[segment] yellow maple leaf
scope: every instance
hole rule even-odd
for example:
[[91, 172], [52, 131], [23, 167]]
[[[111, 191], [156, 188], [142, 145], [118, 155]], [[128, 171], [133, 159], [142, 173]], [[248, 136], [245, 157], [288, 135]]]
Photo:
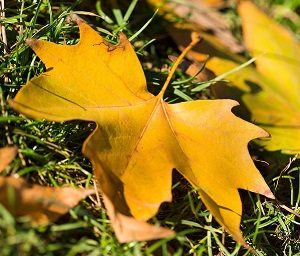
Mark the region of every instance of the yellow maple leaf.
[[[153, 239], [171, 235], [173, 232], [164, 228], [152, 226], [145, 222], [156, 213], [162, 202], [171, 200], [172, 169], [176, 168], [198, 191], [204, 203], [218, 221], [238, 242], [245, 243], [240, 231], [242, 207], [238, 189], [246, 189], [273, 198], [273, 195], [253, 163], [247, 149], [248, 142], [256, 137], [268, 136], [265, 131], [233, 115], [230, 109], [238, 103], [231, 100], [200, 100], [175, 104], [169, 104], [163, 101], [163, 95], [170, 78], [166, 82], [161, 91], [156, 97], [147, 91], [145, 76], [137, 57], [129, 41], [122, 34], [118, 45], [110, 45], [101, 36], [85, 23], [79, 22], [81, 38], [78, 44], [71, 46], [30, 39], [28, 43], [46, 65], [47, 71], [38, 77], [34, 78], [25, 85], [10, 104], [18, 111], [31, 117], [57, 121], [77, 119], [95, 121], [98, 126], [83, 144], [83, 152], [91, 161], [114, 229], [119, 240], [124, 241]], [[180, 58], [196, 43], [195, 39]]]

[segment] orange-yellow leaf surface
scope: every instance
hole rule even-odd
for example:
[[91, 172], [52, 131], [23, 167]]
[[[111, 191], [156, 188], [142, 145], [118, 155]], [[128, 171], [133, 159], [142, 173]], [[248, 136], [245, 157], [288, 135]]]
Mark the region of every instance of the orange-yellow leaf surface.
[[11, 177], [0, 177], [0, 203], [6, 207], [13, 215], [20, 216], [29, 216], [32, 223], [35, 224], [46, 224], [49, 222], [53, 222], [61, 216], [65, 214], [72, 208], [77, 205], [80, 200], [93, 193], [93, 190], [78, 189], [67, 187], [55, 188], [29, 184], [24, 179]]
[[[249, 1], [241, 1], [239, 8], [239, 12], [242, 18], [243, 31], [245, 43], [252, 56], [257, 57], [256, 67], [250, 66], [231, 75], [226, 78], [232, 82], [231, 88], [225, 88], [222, 85], [215, 88], [216, 94], [220, 97], [230, 97], [234, 99], [242, 100], [251, 115], [251, 120], [259, 125], [271, 134], [272, 139], [259, 141], [269, 150], [282, 150], [283, 152], [293, 154], [300, 153], [300, 74], [300, 44], [295, 39], [291, 33], [271, 19], [254, 5]], [[240, 64], [230, 60], [217, 58], [213, 58], [208, 62], [207, 66], [217, 74], [222, 74], [239, 65]]]
[[17, 153], [17, 147], [13, 146], [14, 147], [8, 147], [0, 148], [0, 172], [4, 170], [7, 166], [15, 157]]
[[242, 207], [238, 189], [246, 189], [273, 198], [272, 194], [265, 182], [253, 163], [247, 149], [248, 142], [256, 137], [268, 136], [265, 131], [233, 115], [230, 109], [238, 103], [231, 100], [201, 100], [176, 104], [169, 104], [163, 101], [164, 88], [156, 97], [147, 91], [145, 76], [133, 48], [125, 36], [121, 35], [120, 44], [116, 46], [109, 45], [103, 38], [85, 23], [79, 22], [81, 37], [79, 43], [73, 46], [59, 45], [50, 42], [31, 40], [28, 43], [46, 65], [48, 71], [30, 81], [19, 92], [11, 104], [17, 110], [31, 117], [59, 121], [77, 119], [96, 121], [97, 127], [83, 145], [83, 152], [92, 162], [110, 218], [118, 239], [123, 241], [154, 239], [171, 235], [172, 231], [147, 224], [147, 220], [156, 214], [162, 202], [171, 200], [172, 169], [176, 168], [198, 191], [205, 204], [215, 217], [237, 241], [244, 243], [239, 227], [241, 218]]

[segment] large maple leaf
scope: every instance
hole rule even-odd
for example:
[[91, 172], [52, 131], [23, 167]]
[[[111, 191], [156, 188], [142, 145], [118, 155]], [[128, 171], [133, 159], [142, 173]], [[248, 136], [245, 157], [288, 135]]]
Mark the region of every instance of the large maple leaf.
[[122, 34], [118, 45], [110, 45], [97, 33], [85, 23], [79, 22], [81, 38], [78, 44], [71, 46], [36, 40], [31, 40], [27, 42], [46, 65], [47, 71], [38, 77], [34, 78], [23, 87], [11, 103], [16, 110], [31, 117], [57, 121], [77, 119], [95, 121], [98, 126], [83, 144], [83, 152], [91, 161], [115, 232], [120, 241], [143, 240], [169, 236], [173, 231], [151, 225], [145, 222], [155, 214], [163, 201], [171, 201], [171, 169], [176, 168], [198, 191], [204, 203], [218, 221], [237, 241], [244, 243], [239, 227], [241, 218], [242, 207], [238, 189], [246, 189], [273, 198], [273, 195], [253, 163], [247, 149], [248, 142], [255, 138], [268, 135], [265, 131], [233, 115], [230, 109], [238, 103], [231, 100], [201, 100], [176, 104], [169, 104], [163, 101], [163, 96], [167, 83], [156, 97], [147, 91], [145, 78], [140, 63], [129, 41]]
[[[250, 119], [270, 133], [273, 139], [269, 140], [261, 140], [260, 144], [264, 145], [269, 151], [280, 150], [284, 153], [293, 154], [300, 154], [300, 78], [300, 45], [289, 31], [275, 22], [252, 3], [249, 1], [241, 1], [238, 8], [242, 21], [244, 40], [247, 48], [253, 57], [257, 57], [255, 62], [256, 66], [250, 66], [233, 74], [229, 75], [226, 79], [232, 81], [225, 88], [224, 84], [215, 87], [214, 90], [218, 97], [230, 98], [242, 101], [251, 115]], [[217, 75], [222, 74], [236, 67], [241, 64], [231, 59], [225, 59], [214, 57], [207, 63], [207, 67], [214, 71]]]

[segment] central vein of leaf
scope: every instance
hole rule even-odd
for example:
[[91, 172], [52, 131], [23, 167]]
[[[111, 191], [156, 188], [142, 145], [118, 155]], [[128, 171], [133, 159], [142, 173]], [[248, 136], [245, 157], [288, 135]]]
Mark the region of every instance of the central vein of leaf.
[[[164, 112], [165, 118], [166, 118], [170, 128], [174, 137], [176, 137], [175, 132], [170, 121], [166, 110], [164, 105], [163, 96], [164, 93], [169, 84], [172, 77], [175, 71], [182, 60], [186, 55], [201, 39], [199, 33], [192, 33], [191, 37], [192, 39], [190, 43], [182, 52], [176, 60], [170, 71], [170, 72], [164, 84], [162, 89], [158, 95], [156, 97], [154, 106], [150, 116], [145, 125], [142, 131], [132, 152], [134, 152], [138, 146], [148, 127], [151, 122], [156, 111], [159, 105], [161, 106]], [[184, 156], [185, 155], [186, 157], [186, 154], [178, 142], [178, 145]], [[127, 165], [123, 173], [125, 173], [129, 165]]]

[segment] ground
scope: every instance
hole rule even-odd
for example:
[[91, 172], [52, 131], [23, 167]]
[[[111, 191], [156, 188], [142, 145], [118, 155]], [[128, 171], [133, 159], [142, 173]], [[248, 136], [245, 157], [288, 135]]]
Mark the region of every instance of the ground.
[[[144, 2], [138, 2], [132, 13], [128, 12], [128, 22], [119, 13], [124, 13], [137, 1], [113, 1], [101, 5], [101, 1], [51, 1], [45, 0], [29, 1], [18, 1], [0, 1], [6, 5], [1, 19], [2, 33], [0, 74], [1, 88], [0, 145], [15, 144], [19, 149], [18, 156], [3, 174], [22, 177], [32, 183], [48, 186], [61, 186], [68, 184], [84, 187], [94, 187], [91, 163], [81, 155], [81, 144], [96, 125], [92, 123], [73, 121], [62, 123], [55, 123], [27, 118], [13, 111], [7, 103], [29, 79], [43, 72], [45, 67], [25, 43], [26, 38], [39, 38], [58, 43], [75, 44], [79, 38], [78, 29], [68, 18], [71, 12], [81, 16], [111, 41], [116, 40], [108, 31], [115, 35], [121, 30], [129, 37], [133, 37], [132, 42], [143, 66], [148, 82], [148, 88], [154, 94], [158, 92], [166, 77], [171, 61], [168, 55], [178, 55], [179, 50], [166, 31], [168, 24], [160, 15], [153, 16], [155, 11]], [[253, 253], [232, 240], [212, 218], [195, 191], [175, 170], [173, 176], [173, 204], [163, 204], [158, 214], [151, 221], [174, 229], [177, 233], [175, 237], [148, 242], [136, 242], [121, 244], [116, 240], [100, 198], [89, 197], [52, 225], [34, 227], [29, 224], [26, 217], [15, 218], [0, 205], [0, 255], [189, 255], [249, 255]], [[256, 251], [257, 255], [299, 255], [300, 247], [300, 224], [293, 214], [282, 208], [279, 203], [241, 190], [243, 205], [242, 230], [247, 241]], [[286, 206], [295, 209], [299, 207], [300, 199], [299, 185], [300, 179], [300, 163], [296, 160], [288, 165], [293, 156], [282, 155], [278, 152], [267, 152], [251, 142], [249, 149], [256, 164], [277, 198]], [[255, 1], [263, 7], [268, 8], [273, 17], [293, 32], [300, 39], [300, 26], [297, 22], [300, 5], [299, 1]], [[209, 87], [198, 94], [191, 92], [185, 81], [189, 76], [179, 69], [165, 96], [167, 102], [185, 101], [187, 97], [194, 98], [211, 98]], [[233, 4], [221, 11], [231, 22], [233, 33], [240, 39], [240, 24]], [[93, 13], [103, 16], [105, 12], [110, 18], [104, 19], [90, 15]], [[7, 43], [2, 39], [5, 32]]]

